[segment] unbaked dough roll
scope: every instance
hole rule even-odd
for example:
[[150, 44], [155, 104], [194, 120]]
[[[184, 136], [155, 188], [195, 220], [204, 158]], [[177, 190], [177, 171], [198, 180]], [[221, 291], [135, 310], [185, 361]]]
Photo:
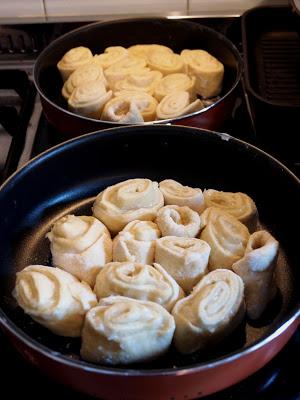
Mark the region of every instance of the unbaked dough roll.
[[54, 333], [61, 336], [77, 337], [80, 336], [82, 327], [86, 312], [97, 304], [97, 300], [95, 295], [87, 284], [83, 282], [79, 282], [75, 277], [61, 269], [39, 265], [31, 265], [18, 272], [15, 287], [13, 294], [21, 308], [37, 322], [50, 330]]
[[162, 45], [154, 44], [141, 44], [137, 45], [134, 45], [128, 48], [128, 52], [132, 55], [136, 57], [141, 58], [148, 62], [148, 57], [151, 52], [158, 52], [173, 53], [173, 51], [168, 47]]
[[68, 100], [68, 105], [70, 110], [75, 113], [84, 116], [92, 118], [99, 119], [103, 108], [105, 104], [112, 96], [112, 91], [106, 91], [105, 84], [100, 80], [85, 83], [75, 88], [72, 93]]
[[247, 194], [239, 192], [234, 193], [230, 192], [226, 192], [210, 189], [204, 191], [204, 195], [205, 203], [206, 207], [216, 207], [220, 208], [236, 218], [241, 222], [248, 227], [249, 231], [251, 232], [255, 231], [257, 226], [258, 214], [256, 206], [254, 202]]
[[150, 180], [137, 178], [124, 181], [109, 187], [108, 187], [98, 195], [94, 203], [93, 208], [94, 216], [101, 220], [113, 234], [117, 233], [124, 228], [126, 224], [134, 220], [152, 221], [156, 218], [157, 212], [164, 204], [163, 196], [158, 187], [158, 183]]
[[92, 52], [88, 48], [81, 46], [71, 49], [67, 52], [65, 54], [59, 62], [58, 61], [57, 67], [59, 71], [64, 82], [68, 79], [71, 74], [78, 68], [90, 62], [93, 58]]
[[181, 51], [181, 56], [185, 64], [186, 70], [187, 73], [192, 76], [195, 76], [196, 80], [196, 92], [204, 98], [208, 98], [216, 96], [220, 94], [222, 87], [223, 78], [224, 74], [224, 68], [223, 64], [210, 54], [203, 50], [186, 50]]
[[120, 262], [129, 261], [137, 263], [152, 264], [154, 260], [155, 243], [157, 239], [161, 237], [161, 233], [157, 225], [151, 221], [141, 221], [137, 220], [129, 223], [125, 227], [113, 240], [113, 261], [118, 261]]
[[119, 99], [123, 99], [132, 103], [135, 103], [142, 116], [143, 121], [147, 122], [155, 120], [156, 113], [156, 109], [158, 104], [155, 98], [147, 93], [140, 91], [122, 91], [115, 97]]
[[161, 72], [157, 71], [150, 71], [146, 69], [141, 69], [143, 70], [138, 71], [133, 74], [129, 74], [124, 80], [117, 81], [114, 87], [115, 95], [118, 95], [118, 92], [127, 91], [135, 91], [133, 92], [140, 91], [145, 92], [152, 96], [154, 92], [155, 87], [157, 83], [162, 77]]
[[192, 353], [197, 350], [206, 348], [213, 345], [227, 336], [239, 325], [243, 318], [245, 313], [244, 298], [244, 287], [242, 279], [230, 270], [218, 269], [207, 274], [194, 288], [191, 295], [177, 302], [171, 314], [175, 317], [176, 328], [174, 339], [174, 343], [177, 350], [184, 354]]
[[118, 62], [119, 62], [128, 56], [128, 50], [121, 46], [112, 46], [107, 48], [106, 48], [102, 54], [95, 55], [94, 58], [102, 67], [103, 69], [107, 69], [108, 68], [112, 65]]
[[164, 97], [158, 105], [156, 111], [156, 115], [158, 120], [167, 119], [171, 119], [192, 113], [201, 110], [203, 107], [201, 100], [197, 99], [191, 103], [190, 94], [186, 91], [176, 91]]
[[156, 240], [155, 261], [161, 265], [176, 281], [184, 290], [188, 294], [192, 289], [208, 271], [208, 262], [210, 251], [210, 246], [205, 242], [199, 239], [193, 238], [187, 238], [171, 236], [167, 236]]
[[51, 243], [51, 250], [53, 266], [61, 268], [72, 274], [81, 280], [86, 281], [89, 285], [93, 287], [95, 282], [96, 277], [101, 268], [107, 263], [112, 261], [112, 241], [108, 229], [96, 218], [89, 216], [80, 216], [68, 215], [59, 219], [53, 226], [47, 236]]
[[99, 299], [114, 295], [118, 295], [143, 300], [152, 301], [159, 304], [170, 311], [178, 300], [183, 297], [183, 291], [169, 273], [157, 263], [152, 266], [140, 263], [122, 262], [114, 262], [106, 265], [97, 276], [96, 284], [94, 290]]
[[273, 298], [276, 293], [276, 286], [273, 277], [277, 259], [279, 247], [279, 243], [271, 234], [263, 230], [252, 234], [249, 239], [244, 257], [232, 265], [233, 271], [240, 275], [244, 282], [245, 288], [245, 297], [248, 316], [252, 319], [256, 319], [260, 317], [271, 299]]
[[101, 299], [98, 306], [93, 308], [87, 313], [82, 334], [82, 339], [81, 356], [85, 360], [97, 363], [112, 364], [127, 364], [135, 362], [144, 362], [159, 357], [167, 351], [171, 344], [175, 328], [174, 318], [161, 306], [153, 302], [137, 300], [120, 296], [112, 296], [108, 298]]
[[102, 67], [95, 61], [92, 61], [78, 68], [72, 73], [64, 84], [62, 90], [62, 94], [65, 99], [68, 100], [75, 88], [83, 84], [88, 84], [91, 82], [98, 81], [102, 82], [107, 89], [107, 82], [105, 76], [104, 76]]
[[160, 81], [158, 81], [155, 87], [154, 96], [159, 102], [167, 95], [176, 91], [187, 91], [190, 95], [190, 99], [196, 99], [195, 88], [195, 77], [191, 77], [183, 73], [175, 73], [163, 77]]
[[156, 222], [163, 236], [193, 237], [196, 237], [200, 229], [201, 222], [199, 214], [188, 207], [184, 206], [169, 205], [164, 207], [159, 210], [157, 215]]
[[200, 239], [205, 241], [211, 246], [211, 252], [209, 260], [209, 269], [211, 270], [219, 268], [226, 268], [231, 269], [233, 263], [237, 261], [244, 256], [247, 243], [250, 235], [247, 227], [240, 222], [234, 217], [218, 208], [212, 207], [207, 209], [204, 213], [209, 213], [205, 228], [203, 230], [200, 235]]
[[163, 194], [165, 203], [165, 205], [170, 205], [187, 206], [200, 214], [204, 210], [205, 206], [204, 201], [204, 197], [201, 189], [197, 188], [193, 188], [188, 186], [184, 186], [175, 180], [168, 179], [159, 183], [159, 188]]
[[106, 69], [105, 69], [104, 73], [109, 84], [112, 89], [114, 89], [114, 85], [119, 81], [125, 79], [129, 74], [133, 74], [148, 71], [150, 70], [146, 68], [145, 69], [146, 63], [143, 59], [134, 57], [129, 55], [120, 61], [115, 63]]
[[[114, 122], [126, 124], [140, 124], [144, 122], [144, 120], [139, 108], [138, 104], [130, 98], [121, 96], [117, 96], [108, 101], [104, 107], [103, 111], [101, 115], [101, 120]], [[140, 107], [144, 106], [145, 108], [148, 104], [144, 101], [145, 102], [139, 103]]]
[[148, 65], [152, 70], [156, 70], [161, 72], [165, 77], [165, 75], [172, 74], [180, 72], [184, 72], [184, 63], [182, 59], [178, 54], [158, 51], [152, 51], [148, 56]]

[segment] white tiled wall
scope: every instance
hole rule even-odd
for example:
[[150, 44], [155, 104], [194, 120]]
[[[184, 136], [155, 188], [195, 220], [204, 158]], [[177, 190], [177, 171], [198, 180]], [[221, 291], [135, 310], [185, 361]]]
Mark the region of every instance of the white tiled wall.
[[45, 16], [43, 0], [0, 0], [0, 18], [3, 19], [7, 18], [8, 19], [15, 19], [17, 23], [17, 18], [22, 18], [26, 19], [33, 18], [44, 18]]
[[47, 17], [61, 17], [65, 15], [82, 16], [87, 15], [91, 16], [112, 15], [130, 15], [137, 14], [141, 15], [146, 14], [180, 14], [182, 15], [187, 13], [187, 0], [83, 0], [44, 0]]
[[248, 9], [254, 7], [267, 5], [268, 6], [287, 4], [289, 0], [189, 0], [189, 14], [214, 15], [240, 15]]
[[0, 0], [0, 23], [7, 22], [20, 22], [68, 20], [81, 20], [120, 17], [124, 16], [145, 15], [160, 15], [164, 16], [169, 15], [199, 15], [203, 16], [216, 15], [240, 15], [246, 10], [253, 7], [261, 5], [275, 5], [288, 4], [290, 0]]

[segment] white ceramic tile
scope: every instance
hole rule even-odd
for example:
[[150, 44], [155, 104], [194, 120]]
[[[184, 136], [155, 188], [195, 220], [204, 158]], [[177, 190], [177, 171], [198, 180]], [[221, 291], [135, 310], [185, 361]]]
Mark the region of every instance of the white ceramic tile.
[[0, 19], [4, 19], [6, 18], [13, 19], [17, 22], [21, 19], [40, 18], [44, 18], [45, 16], [44, 9], [43, 0], [0, 0]]
[[136, 14], [134, 15], [153, 14], [175, 14], [185, 14], [187, 11], [187, 0], [84, 0], [45, 0], [45, 8], [47, 17], [55, 17], [86, 16], [86, 15], [98, 17], [104, 15], [114, 16]]
[[189, 14], [192, 15], [198, 14], [201, 15], [240, 15], [248, 9], [259, 6], [282, 5], [286, 5], [288, 2], [288, 0], [225, 0], [189, 0]]

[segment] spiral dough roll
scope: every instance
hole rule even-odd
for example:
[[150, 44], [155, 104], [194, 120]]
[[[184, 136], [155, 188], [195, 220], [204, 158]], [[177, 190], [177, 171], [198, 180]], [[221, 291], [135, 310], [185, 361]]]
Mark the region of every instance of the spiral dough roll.
[[32, 265], [25, 268], [17, 274], [15, 289], [13, 294], [21, 308], [37, 322], [50, 330], [55, 334], [63, 336], [76, 337], [80, 336], [82, 327], [86, 312], [98, 303], [95, 295], [87, 284], [79, 282], [74, 276], [60, 269], [56, 268], [39, 265]]
[[154, 264], [154, 266], [138, 263], [122, 262], [114, 262], [106, 265], [97, 276], [96, 284], [94, 289], [98, 298], [102, 298], [114, 295], [119, 295], [136, 299], [152, 301], [161, 305], [169, 311], [171, 311], [174, 305], [179, 299], [183, 297], [183, 292], [174, 279], [158, 264]]
[[86, 281], [89, 285], [93, 286], [95, 282], [96, 276], [100, 270], [104, 265], [112, 260], [112, 242], [109, 231], [98, 219], [90, 216], [80, 216], [68, 215], [63, 217], [56, 222], [47, 236], [51, 243], [51, 250], [53, 266], [61, 268], [71, 273], [79, 279]]
[[158, 120], [167, 119], [172, 119], [180, 116], [189, 114], [202, 109], [204, 104], [198, 99], [191, 103], [190, 94], [186, 91], [174, 91], [164, 97], [158, 105], [156, 111], [156, 115]]
[[160, 305], [152, 302], [137, 300], [119, 296], [112, 296], [108, 298], [101, 299], [98, 306], [93, 308], [87, 313], [82, 334], [82, 340], [81, 355], [83, 359], [96, 363], [113, 364], [126, 364], [147, 361], [158, 357], [166, 352], [171, 344], [175, 328], [174, 318]]
[[92, 61], [93, 57], [92, 52], [88, 48], [81, 46], [71, 49], [67, 52], [65, 54], [59, 62], [58, 61], [57, 67], [59, 71], [64, 82], [68, 79], [71, 74], [78, 68]]
[[199, 214], [188, 207], [184, 206], [182, 207], [174, 205], [170, 205], [164, 207], [159, 210], [157, 215], [156, 222], [163, 236], [168, 236], [191, 237], [189, 238], [195, 237], [198, 233], [200, 229], [201, 222]]
[[74, 89], [71, 95], [68, 100], [68, 106], [70, 110], [76, 114], [92, 118], [99, 119], [102, 111], [105, 104], [112, 96], [112, 91], [107, 91], [104, 83], [100, 80], [94, 81], [82, 84]]
[[151, 221], [141, 221], [137, 220], [129, 223], [125, 227], [113, 240], [113, 261], [117, 261], [121, 262], [126, 261], [136, 262], [146, 264], [152, 264], [154, 260], [155, 242], [162, 235], [157, 225]]
[[93, 210], [94, 216], [104, 223], [113, 234], [117, 233], [124, 228], [126, 224], [134, 220], [140, 220], [151, 221], [155, 219], [157, 212], [164, 204], [163, 196], [158, 187], [158, 183], [147, 179], [141, 179], [137, 178], [121, 182], [107, 188], [97, 196], [93, 206]]
[[236, 218], [241, 222], [248, 227], [249, 231], [252, 232], [256, 230], [257, 222], [258, 218], [258, 214], [256, 206], [254, 202], [247, 194], [239, 192], [234, 193], [230, 192], [226, 192], [210, 189], [204, 191], [204, 196], [206, 207], [216, 207], [220, 208], [229, 214]]
[[205, 207], [204, 202], [204, 197], [201, 189], [197, 188], [193, 188], [186, 186], [181, 185], [180, 183], [174, 180], [168, 179], [159, 183], [159, 188], [163, 194], [165, 203], [165, 205], [170, 205], [187, 206], [193, 210], [199, 213], [203, 211]]
[[155, 261], [160, 264], [175, 280], [188, 294], [192, 289], [208, 271], [208, 261], [210, 253], [210, 246], [205, 242], [199, 239], [193, 238], [188, 238], [168, 236], [156, 240]]
[[233, 271], [240, 275], [244, 282], [245, 286], [245, 297], [248, 316], [252, 319], [256, 319], [260, 317], [268, 304], [272, 299], [276, 293], [276, 287], [274, 277], [274, 272], [278, 255], [279, 243], [269, 232], [263, 230], [253, 233], [250, 237], [246, 249], [244, 257], [232, 265]]
[[204, 211], [200, 218], [204, 219], [203, 214], [207, 214], [206, 221], [206, 225], [200, 235], [200, 239], [205, 241], [211, 246], [211, 252], [209, 260], [209, 269], [211, 270], [219, 268], [226, 268], [231, 269], [233, 263], [237, 261], [244, 256], [247, 243], [250, 235], [247, 227], [240, 222], [234, 217], [219, 209], [214, 207], [210, 207]]
[[174, 337], [174, 342], [176, 349], [180, 352], [185, 354], [194, 352], [197, 350], [206, 348], [216, 343], [231, 333], [243, 319], [245, 313], [244, 298], [244, 287], [242, 279], [230, 270], [219, 269], [209, 273], [195, 286], [191, 295], [177, 302], [172, 312], [176, 323], [176, 329]]

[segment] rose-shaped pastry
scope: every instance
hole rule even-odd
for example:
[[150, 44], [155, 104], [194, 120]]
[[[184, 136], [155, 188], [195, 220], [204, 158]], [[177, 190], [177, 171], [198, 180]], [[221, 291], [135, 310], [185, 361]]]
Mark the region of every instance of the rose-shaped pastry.
[[213, 345], [228, 335], [239, 325], [243, 318], [245, 313], [244, 298], [244, 287], [242, 279], [230, 270], [218, 269], [207, 274], [194, 288], [191, 295], [177, 302], [172, 312], [176, 323], [176, 329], [174, 337], [174, 343], [177, 350], [184, 354], [191, 353], [197, 350], [206, 348]]
[[[147, 93], [140, 91], [123, 91], [118, 93], [115, 99], [111, 100], [110, 104], [112, 104], [117, 98], [119, 102], [126, 101], [130, 102], [131, 104], [134, 103], [137, 107], [143, 119], [143, 121], [147, 122], [155, 120], [156, 110], [158, 104], [155, 98], [151, 96]], [[109, 107], [107, 104], [107, 108]]]
[[134, 101], [132, 99], [121, 96], [118, 96], [113, 98], [107, 102], [104, 108], [100, 119], [105, 121], [109, 121], [121, 123], [126, 124], [136, 124], [143, 123], [144, 121], [143, 117], [140, 111], [139, 106], [147, 106], [147, 102], [140, 103], [139, 105]]
[[107, 91], [104, 83], [100, 80], [94, 81], [82, 84], [74, 89], [71, 95], [68, 100], [68, 106], [71, 111], [77, 114], [93, 118], [99, 119], [103, 108], [105, 104], [112, 96], [112, 91]]
[[151, 221], [155, 219], [157, 212], [164, 204], [163, 196], [158, 187], [158, 183], [147, 179], [130, 179], [111, 186], [107, 188], [97, 196], [93, 206], [93, 214], [104, 223], [113, 234], [117, 233], [124, 228], [126, 224], [134, 220], [138, 220]]
[[249, 239], [244, 257], [232, 265], [233, 271], [239, 275], [243, 279], [245, 287], [245, 298], [248, 316], [252, 319], [256, 319], [260, 317], [271, 299], [276, 295], [276, 287], [273, 276], [278, 254], [279, 244], [277, 240], [272, 235], [266, 231], [259, 231], [252, 234]]
[[161, 120], [162, 119], [172, 119], [180, 116], [189, 114], [202, 109], [203, 107], [202, 101], [198, 99], [192, 102], [191, 101], [189, 92], [185, 91], [177, 91], [171, 93], [163, 98], [157, 107], [156, 112], [157, 119]]
[[100, 272], [97, 277], [94, 290], [98, 298], [108, 297], [114, 295], [118, 295], [143, 300], [152, 301], [159, 304], [170, 311], [178, 300], [183, 297], [183, 292], [174, 279], [158, 263], [153, 266], [139, 263], [123, 262], [114, 262], [106, 265]]
[[[200, 235], [200, 239], [205, 241], [211, 246], [211, 252], [209, 260], [209, 269], [211, 270], [219, 268], [226, 268], [231, 269], [233, 263], [237, 261], [244, 256], [247, 243], [250, 235], [247, 227], [237, 220], [237, 219], [218, 208], [212, 207], [207, 209], [206, 209], [204, 213], [208, 213], [208, 217], [205, 228], [203, 230]], [[202, 219], [203, 214], [201, 216]]]
[[62, 94], [66, 100], [68, 100], [75, 88], [83, 84], [88, 84], [91, 82], [98, 81], [102, 82], [106, 87], [107, 85], [106, 79], [104, 75], [102, 67], [95, 61], [92, 61], [78, 68], [72, 73], [64, 84], [62, 90]]
[[187, 294], [193, 288], [208, 271], [208, 262], [210, 251], [210, 246], [205, 242], [199, 239], [193, 238], [187, 238], [171, 236], [166, 236], [156, 241], [155, 257], [155, 261], [161, 265], [176, 281], [184, 290]]
[[167, 95], [174, 92], [179, 91], [187, 91], [190, 95], [191, 100], [196, 98], [195, 89], [195, 77], [191, 77], [183, 73], [177, 73], [171, 74], [166, 76], [158, 82], [155, 87], [154, 96], [159, 102]]
[[63, 80], [65, 82], [69, 77], [77, 68], [82, 66], [90, 62], [93, 58], [92, 52], [86, 47], [81, 46], [72, 49], [67, 52], [58, 63], [57, 66]]
[[256, 206], [253, 200], [246, 194], [239, 192], [234, 193], [230, 192], [226, 192], [210, 189], [203, 192], [204, 196], [206, 207], [216, 207], [220, 208], [229, 214], [235, 217], [241, 222], [248, 227], [249, 231], [251, 232], [255, 231], [257, 224], [258, 214]]
[[52, 262], [54, 266], [64, 269], [78, 278], [85, 281], [93, 287], [97, 275], [99, 271], [104, 265], [112, 260], [112, 243], [109, 231], [98, 219], [90, 216], [80, 216], [68, 215], [61, 218], [53, 225], [52, 230], [46, 235], [51, 243]]
[[163, 236], [169, 236], [188, 237], [192, 238], [196, 236], [200, 229], [201, 222], [199, 214], [188, 207], [184, 206], [182, 207], [174, 205], [170, 205], [164, 207], [159, 210], [157, 215], [156, 222]]
[[165, 203], [166, 205], [170, 205], [187, 206], [197, 212], [201, 213], [205, 207], [204, 202], [204, 197], [201, 189], [197, 188], [193, 188], [186, 186], [184, 186], [178, 182], [170, 179], [168, 179], [159, 183], [159, 188], [163, 194]]
[[153, 44], [142, 44], [137, 45], [134, 45], [128, 48], [128, 52], [132, 55], [136, 57], [141, 58], [148, 62], [148, 57], [151, 52], [159, 52], [164, 53], [162, 52], [169, 53], [173, 53], [173, 51], [169, 48], [165, 46], [161, 45]]
[[186, 72], [191, 76], [195, 76], [196, 80], [196, 92], [204, 98], [208, 98], [213, 97], [219, 95], [221, 91], [223, 78], [224, 74], [224, 68], [223, 64], [210, 54], [203, 50], [184, 50], [181, 52], [181, 56], [185, 64]]
[[61, 269], [39, 265], [32, 265], [25, 268], [17, 274], [16, 285], [13, 293], [20, 307], [37, 322], [50, 330], [55, 334], [63, 336], [76, 337], [80, 336], [82, 327], [86, 312], [97, 304], [97, 300], [95, 295], [87, 284], [83, 282], [79, 282], [75, 277]]
[[129, 91], [134, 91], [132, 92], [140, 91], [145, 92], [152, 96], [154, 92], [155, 87], [158, 81], [162, 78], [162, 74], [158, 71], [151, 71], [144, 69], [133, 74], [129, 74], [124, 80], [117, 81], [114, 87], [115, 95], [118, 95], [118, 92]]
[[141, 71], [149, 71], [145, 67], [146, 63], [143, 59], [134, 57], [129, 55], [120, 61], [115, 63], [109, 67], [104, 71], [106, 77], [111, 88], [113, 88], [117, 81], [125, 79], [129, 74], [133, 74], [138, 73]]
[[146, 264], [152, 264], [154, 259], [155, 243], [156, 239], [160, 238], [161, 233], [156, 224], [151, 221], [141, 221], [137, 220], [129, 223], [125, 227], [113, 240], [113, 261], [117, 261], [121, 262], [128, 261]]
[[102, 54], [96, 55], [94, 57], [95, 60], [101, 65], [103, 69], [106, 69], [112, 65], [118, 62], [119, 62], [128, 56], [128, 50], [121, 46], [112, 46], [107, 48], [106, 48]]
[[121, 296], [112, 296], [108, 298], [101, 299], [98, 306], [92, 309], [87, 313], [82, 334], [82, 340], [81, 355], [83, 359], [96, 363], [113, 364], [126, 364], [147, 361], [158, 357], [167, 351], [171, 344], [175, 328], [174, 318], [161, 306], [153, 302], [142, 301]]
[[166, 51], [151, 51], [148, 55], [148, 65], [152, 70], [156, 70], [161, 72], [164, 76], [170, 74], [172, 74], [180, 72], [184, 72], [184, 63], [182, 59], [178, 54], [165, 52]]

